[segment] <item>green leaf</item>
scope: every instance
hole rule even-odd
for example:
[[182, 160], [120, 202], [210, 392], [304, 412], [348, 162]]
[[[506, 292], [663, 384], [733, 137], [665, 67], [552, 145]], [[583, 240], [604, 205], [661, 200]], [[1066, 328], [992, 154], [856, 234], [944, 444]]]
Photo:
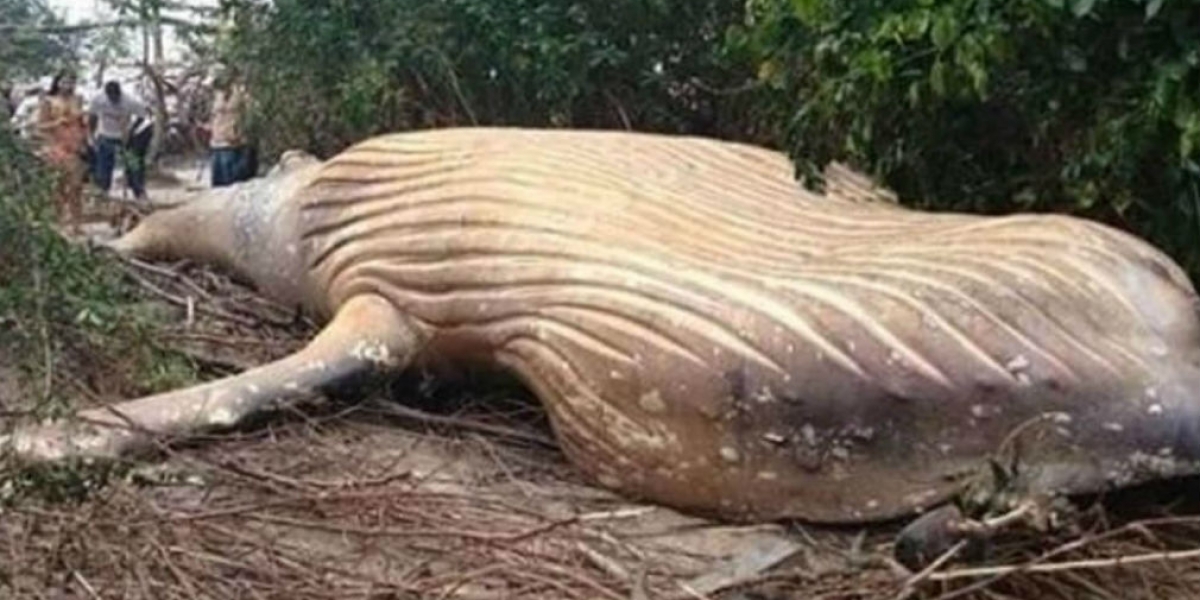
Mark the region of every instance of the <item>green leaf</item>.
[[823, 0], [792, 0], [792, 8], [795, 15], [801, 22], [807, 25], [813, 25], [822, 19], [824, 11], [824, 4]]
[[937, 14], [933, 21], [931, 32], [931, 39], [937, 49], [942, 50], [947, 48], [952, 42], [957, 32], [959, 27], [954, 15], [948, 11], [944, 10]]
[[1088, 65], [1087, 58], [1081, 49], [1073, 45], [1067, 45], [1063, 47], [1063, 58], [1066, 68], [1070, 71], [1076, 73], [1082, 73], [1087, 71]]
[[913, 81], [909, 86], [907, 93], [907, 97], [910, 107], [915, 108], [921, 104], [921, 86], [919, 81]]
[[1150, 0], [1146, 3], [1145, 12], [1145, 19], [1148, 21], [1155, 17], [1159, 12], [1164, 4], [1164, 0]]
[[946, 65], [942, 60], [938, 59], [933, 65], [929, 75], [931, 88], [936, 96], [943, 97], [946, 95]]
[[1073, 14], [1077, 17], [1081, 17], [1091, 13], [1097, 0], [1072, 0], [1071, 9]]

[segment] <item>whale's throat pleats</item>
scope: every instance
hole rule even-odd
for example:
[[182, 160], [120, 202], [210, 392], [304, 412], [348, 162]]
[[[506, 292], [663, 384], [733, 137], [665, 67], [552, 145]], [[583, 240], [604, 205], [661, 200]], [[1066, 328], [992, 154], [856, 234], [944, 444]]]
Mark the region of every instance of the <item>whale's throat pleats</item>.
[[[302, 196], [303, 246], [312, 276], [332, 307], [359, 293], [377, 292], [437, 332], [436, 340], [477, 351], [515, 369], [545, 402], [565, 450], [604, 483], [678, 504], [720, 504], [724, 510], [833, 519], [886, 514], [927, 501], [943, 491], [945, 482], [912, 476], [902, 467], [907, 460], [944, 461], [949, 472], [960, 458], [987, 451], [1000, 429], [963, 436], [968, 422], [1028, 413], [1072, 391], [1149, 372], [1148, 358], [1128, 341], [1146, 334], [1149, 303], [1130, 294], [1125, 265], [1159, 264], [1177, 280], [1172, 263], [1153, 251], [1106, 229], [1069, 219], [935, 215], [810, 193], [794, 181], [792, 164], [783, 155], [742, 145], [694, 138], [596, 132], [454, 129], [372, 138], [329, 161]], [[871, 496], [880, 485], [891, 486], [887, 500]]]

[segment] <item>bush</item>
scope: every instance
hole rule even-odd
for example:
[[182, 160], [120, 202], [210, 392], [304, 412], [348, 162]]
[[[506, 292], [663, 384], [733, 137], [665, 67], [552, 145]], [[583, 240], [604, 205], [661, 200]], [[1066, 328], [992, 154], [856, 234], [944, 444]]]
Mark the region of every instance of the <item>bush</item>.
[[397, 0], [390, 2], [342, 2], [311, 0], [281, 0], [268, 4], [228, 3], [235, 24], [222, 46], [223, 55], [246, 72], [257, 105], [251, 123], [269, 155], [289, 147], [302, 147], [324, 156], [372, 134], [422, 127], [465, 124], [634, 128], [733, 136], [743, 129], [738, 107], [715, 92], [743, 79], [746, 69], [727, 67], [722, 49], [724, 29], [742, 16], [744, 0], [576, 0]]
[[836, 2], [832, 0], [750, 0], [748, 24], [733, 29], [730, 49], [759, 64], [759, 76], [768, 90], [759, 100], [784, 128], [782, 141], [808, 174], [831, 158], [847, 159], [879, 175], [904, 198], [922, 207], [990, 213], [1041, 210], [1085, 215], [1141, 234], [1170, 252], [1196, 275], [1200, 270], [1200, 3], [1195, 0], [1013, 0], [1005, 2], [982, 0]]
[[797, 162], [801, 174], [814, 177], [829, 159], [842, 159], [876, 175], [910, 204], [929, 209], [978, 212], [1051, 211], [1088, 216], [1136, 233], [1165, 249], [1194, 274], [1200, 274], [1200, 21], [1200, 0], [904, 0], [845, 2], [814, 0], [408, 0], [376, 2], [224, 0], [236, 23], [222, 45], [222, 55], [247, 70], [257, 103], [252, 121], [268, 154], [300, 146], [325, 157], [371, 134], [439, 125], [481, 124], [622, 128], [700, 134], [784, 148]]
[[[2, 411], [32, 411], [38, 416], [51, 416], [73, 408], [79, 385], [91, 373], [104, 373], [117, 384], [124, 373], [132, 374], [120, 392], [139, 393], [173, 385], [179, 381], [152, 381], [146, 378], [181, 359], [176, 355], [158, 350], [151, 339], [151, 321], [138, 310], [136, 291], [124, 285], [121, 270], [112, 262], [66, 240], [53, 229], [54, 215], [50, 207], [51, 173], [8, 128], [0, 127], [0, 241], [0, 356], [16, 361], [24, 376], [21, 388], [27, 393], [25, 398], [0, 398]], [[186, 378], [194, 378], [194, 371], [189, 370]]]

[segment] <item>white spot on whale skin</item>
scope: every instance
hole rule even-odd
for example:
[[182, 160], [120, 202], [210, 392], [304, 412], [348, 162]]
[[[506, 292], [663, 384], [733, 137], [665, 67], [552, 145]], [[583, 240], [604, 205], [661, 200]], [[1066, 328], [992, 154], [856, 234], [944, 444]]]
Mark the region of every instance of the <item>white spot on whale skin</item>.
[[1005, 364], [1005, 368], [1013, 374], [1026, 370], [1030, 367], [1030, 361], [1023, 355], [1017, 355]]
[[359, 341], [351, 351], [351, 355], [355, 358], [381, 365], [390, 366], [394, 364], [395, 360], [386, 344], [376, 341], [372, 342], [364, 341]]
[[221, 407], [211, 412], [208, 416], [208, 425], [216, 427], [229, 427], [236, 423], [236, 417], [231, 410], [225, 407]]
[[1158, 415], [1163, 414], [1164, 410], [1161, 404], [1156, 403], [1149, 406], [1147, 410], [1149, 414], [1154, 415]]
[[939, 491], [935, 489], [930, 489], [920, 492], [918, 492], [907, 495], [903, 498], [903, 501], [908, 504], [914, 506], [924, 505], [939, 495]]
[[721, 458], [727, 462], [732, 463], [737, 462], [740, 457], [740, 453], [734, 448], [730, 446], [723, 446], [719, 451]]
[[787, 440], [784, 436], [774, 432], [767, 432], [762, 436], [764, 440], [772, 444], [778, 445], [783, 443]]
[[778, 479], [778, 474], [773, 471], [762, 471], [757, 474], [758, 479], [769, 481], [773, 481]]
[[1103, 423], [1102, 427], [1106, 430], [1112, 432], [1119, 433], [1124, 431], [1124, 427], [1119, 423], [1113, 422]]
[[658, 390], [653, 390], [643, 394], [639, 399], [639, 406], [646, 412], [652, 414], [660, 414], [666, 412], [666, 406]]
[[765, 404], [773, 402], [776, 400], [773, 392], [769, 387], [763, 386], [753, 397], [757, 402]]
[[621, 486], [621, 480], [610, 474], [600, 474], [597, 478], [600, 484], [608, 488], [619, 489]]

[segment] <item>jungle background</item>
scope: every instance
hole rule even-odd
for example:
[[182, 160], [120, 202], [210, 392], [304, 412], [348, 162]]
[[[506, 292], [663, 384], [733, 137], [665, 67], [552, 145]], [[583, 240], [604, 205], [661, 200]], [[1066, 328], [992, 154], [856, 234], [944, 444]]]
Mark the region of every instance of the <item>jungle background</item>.
[[[114, 18], [67, 25], [43, 0], [0, 0], [0, 82], [29, 80], [68, 66], [97, 83], [120, 68], [143, 80], [156, 113], [156, 163], [189, 149], [186, 109], [167, 102], [187, 95], [215, 66], [237, 69], [253, 97], [245, 122], [266, 164], [293, 147], [326, 157], [372, 134], [420, 128], [477, 124], [626, 129], [704, 135], [770, 146], [789, 153], [806, 184], [820, 186], [819, 169], [835, 158], [870, 173], [912, 207], [993, 214], [1038, 211], [1088, 216], [1140, 235], [1168, 252], [1196, 277], [1200, 274], [1200, 1], [1194, 0], [370, 0], [100, 0]], [[7, 128], [0, 128], [0, 409], [7, 420], [59, 414], [78, 405], [171, 389], [286, 352], [305, 331], [217, 275], [188, 265], [165, 273], [146, 265], [123, 265], [61, 237], [50, 224], [48, 176], [28, 147]], [[74, 468], [47, 472], [4, 472], [2, 496], [0, 592], [32, 597], [450, 597], [467, 589], [444, 572], [395, 579], [381, 566], [367, 577], [325, 555], [289, 554], [210, 520], [163, 518], [140, 490], [146, 480]], [[1108, 574], [1025, 574], [980, 586], [978, 577], [913, 583], [872, 560], [862, 538], [828, 542], [841, 562], [769, 575], [754, 571], [754, 587], [712, 589], [733, 597], [890, 597], [893, 593], [945, 597], [1195, 597], [1196, 569], [1171, 558], [1197, 544], [1190, 516], [1144, 524], [1113, 526], [1070, 548], [1019, 545], [1002, 557], [1013, 562], [1077, 553], [1100, 560], [1134, 551], [1168, 552], [1161, 564]], [[566, 520], [495, 505], [494, 512], [400, 503], [379, 510], [429, 533], [446, 524], [427, 522], [433, 513], [492, 525], [513, 518], [511, 532], [460, 536], [461, 546], [424, 551], [475, 557], [450, 569], [486, 579], [495, 565], [520, 583], [511, 596], [658, 598], [670, 569], [629, 572], [645, 551], [625, 549], [627, 564], [586, 553], [575, 564], [556, 545], [505, 559], [495, 543], [527, 543], [527, 531]], [[364, 494], [298, 475], [264, 475], [317, 428], [312, 415], [297, 417], [274, 459], [264, 450], [258, 472], [198, 453], [188, 467], [208, 469], [205, 511], [235, 511], [213, 497], [239, 505], [286, 489], [293, 500], [332, 522], [361, 513]], [[487, 422], [460, 400], [454, 416], [405, 413], [402, 422], [448, 426], [456, 448], [495, 454], [494, 446], [461, 433], [516, 428]], [[516, 444], [510, 434], [503, 448], [543, 477], [570, 477], [543, 446]], [[181, 339], [256, 339], [221, 355], [181, 348]], [[313, 469], [345, 475], [348, 457], [328, 455], [305, 463]], [[273, 430], [243, 438], [242, 458], [254, 462], [250, 441], [283, 434]], [[174, 58], [162, 52], [164, 34], [183, 48]], [[207, 546], [175, 554], [185, 538]], [[196, 316], [192, 296], [210, 307]], [[327, 523], [325, 533], [348, 534]]]

